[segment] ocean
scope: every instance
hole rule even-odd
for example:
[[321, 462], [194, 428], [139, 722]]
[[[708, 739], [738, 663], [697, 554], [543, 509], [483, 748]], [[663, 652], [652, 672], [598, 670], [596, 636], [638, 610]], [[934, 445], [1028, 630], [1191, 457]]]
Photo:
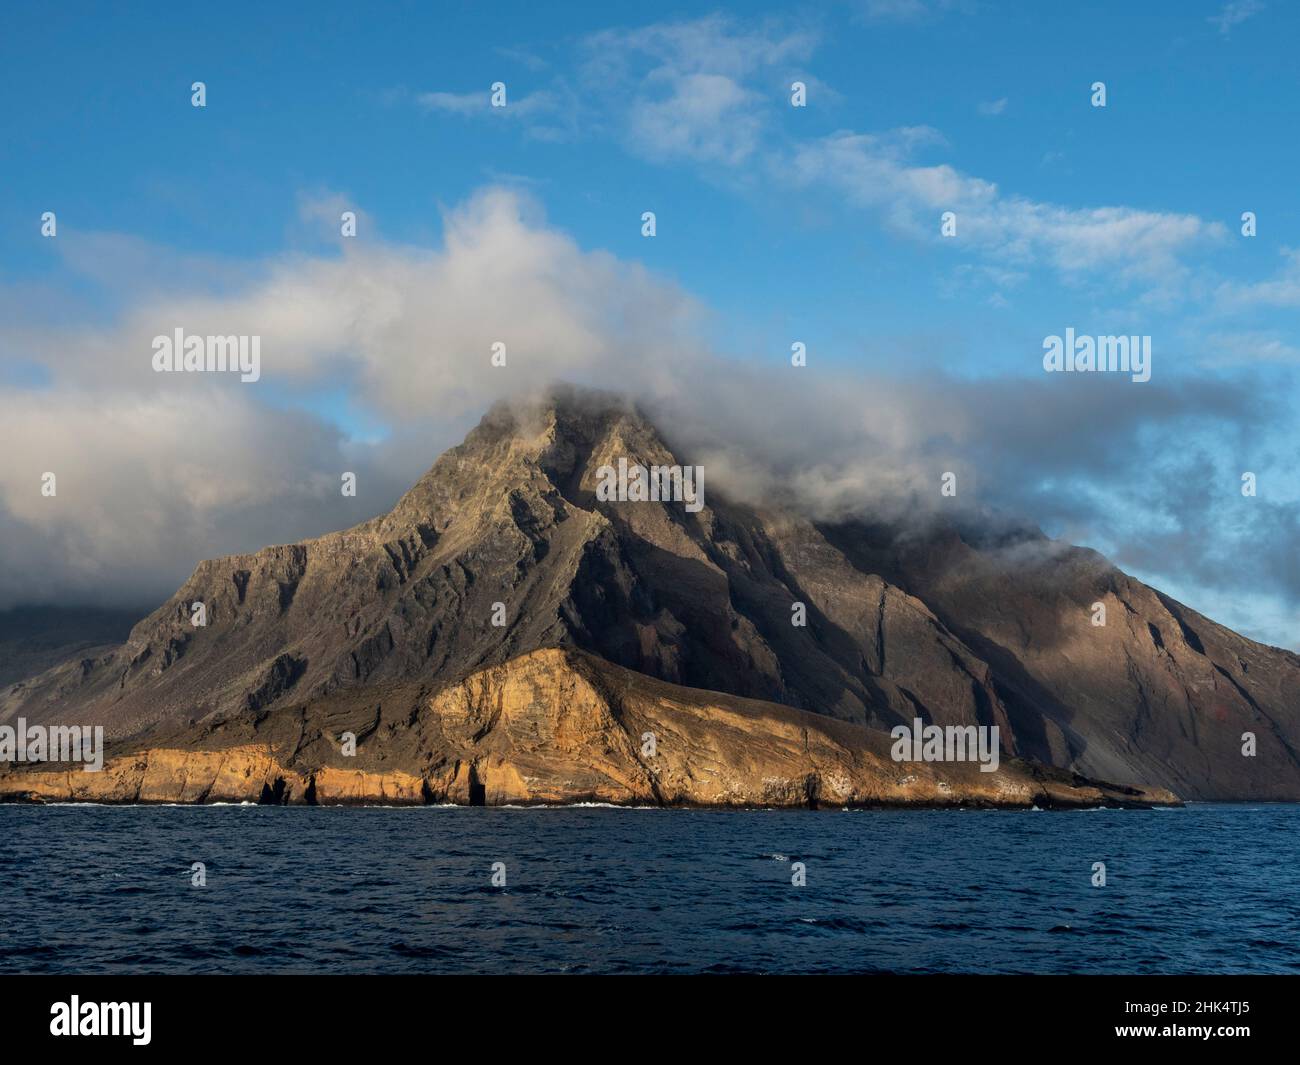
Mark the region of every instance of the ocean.
[[[1196, 805], [1174, 810], [1016, 811], [747, 811], [580, 808], [337, 808], [234, 806], [0, 806], [0, 973], [873, 973], [1297, 973], [1300, 965], [1300, 805]], [[1105, 886], [1093, 886], [1101, 862]], [[205, 886], [193, 885], [201, 862]]]

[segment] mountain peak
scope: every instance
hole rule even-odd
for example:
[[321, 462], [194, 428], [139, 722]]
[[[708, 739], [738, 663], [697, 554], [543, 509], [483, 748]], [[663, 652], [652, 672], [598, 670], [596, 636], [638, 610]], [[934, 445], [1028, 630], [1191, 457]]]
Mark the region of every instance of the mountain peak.
[[459, 519], [480, 517], [505, 502], [549, 497], [557, 493], [571, 504], [587, 508], [592, 501], [596, 469], [621, 457], [633, 462], [672, 464], [675, 460], [655, 426], [626, 398], [613, 393], [564, 384], [552, 386], [542, 396], [528, 400], [501, 400], [492, 406], [461, 444], [444, 453], [427, 472], [398, 502], [391, 512], [367, 525], [386, 537], [425, 525], [440, 532]]
[[465, 446], [473, 446], [481, 437], [486, 441], [498, 441], [504, 437], [527, 440], [547, 437], [577, 444], [596, 440], [618, 424], [634, 425], [641, 431], [654, 432], [653, 426], [628, 397], [611, 392], [564, 383], [555, 383], [537, 397], [499, 400], [486, 412], [476, 428], [467, 435]]

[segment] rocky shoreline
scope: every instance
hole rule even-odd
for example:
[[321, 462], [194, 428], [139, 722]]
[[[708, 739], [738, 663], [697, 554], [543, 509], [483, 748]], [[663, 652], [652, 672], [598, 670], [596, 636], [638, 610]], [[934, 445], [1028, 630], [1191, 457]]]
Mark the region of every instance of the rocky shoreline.
[[[280, 805], [563, 805], [601, 803], [626, 806], [753, 808], [993, 807], [1046, 809], [1182, 805], [1171, 792], [1109, 784], [1017, 759], [1005, 760], [994, 773], [981, 773], [976, 763], [898, 762], [891, 759], [887, 734], [776, 704], [668, 684], [571, 649], [534, 651], [434, 692], [410, 687], [350, 691], [305, 705], [111, 745], [102, 772], [86, 772], [80, 767], [14, 766], [0, 772], [1, 802], [192, 803], [254, 803]], [[344, 755], [348, 734], [358, 739], [355, 756]]]

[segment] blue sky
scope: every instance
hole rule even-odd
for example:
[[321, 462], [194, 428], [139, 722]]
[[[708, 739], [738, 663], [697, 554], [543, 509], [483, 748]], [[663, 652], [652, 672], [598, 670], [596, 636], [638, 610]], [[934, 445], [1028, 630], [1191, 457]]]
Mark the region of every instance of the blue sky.
[[[917, 0], [865, 0], [798, 12], [774, 5], [636, 5], [222, 4], [11, 6], [0, 51], [5, 136], [0, 143], [0, 312], [0, 392], [32, 418], [47, 403], [50, 424], [26, 423], [28, 449], [70, 416], [102, 424], [106, 452], [115, 409], [161, 424], [199, 392], [106, 370], [166, 308], [202, 308], [209, 321], [285, 298], [305, 306], [338, 281], [334, 266], [364, 263], [375, 290], [410, 293], [379, 325], [367, 303], [335, 342], [293, 322], [257, 393], [219, 392], [274, 450], [272, 420], [290, 411], [322, 450], [376, 466], [375, 510], [434, 456], [394, 460], [397, 443], [448, 444], [492, 397], [492, 387], [459, 379], [452, 345], [419, 361], [414, 379], [446, 431], [432, 434], [386, 374], [384, 356], [348, 350], [388, 342], [398, 366], [443, 319], [419, 316], [425, 268], [491, 282], [491, 248], [540, 266], [522, 279], [539, 336], [620, 350], [636, 387], [656, 387], [644, 368], [666, 349], [697, 345], [712, 361], [783, 390], [791, 340], [809, 345], [809, 374], [879, 393], [882, 381], [903, 381], [918, 413], [898, 447], [962, 452], [990, 503], [1023, 511], [1050, 532], [1092, 545], [1183, 600], [1261, 639], [1296, 647], [1300, 576], [1294, 561], [1300, 296], [1296, 45], [1300, 10], [1280, 2], [1054, 5]], [[286, 528], [262, 513], [294, 474], [245, 492], [236, 473], [194, 473], [224, 487], [185, 491], [187, 510], [172, 517], [203, 550], [248, 549], [254, 536], [300, 537], [339, 518], [321, 488], [337, 463], [317, 456]], [[1151, 385], [1043, 382], [1042, 339], [1065, 330], [1152, 335], [1155, 368]], [[50, 542], [46, 516], [0, 482], [0, 517], [23, 528], [13, 543]], [[96, 582], [133, 567], [108, 553], [63, 595], [94, 597]], [[594, 354], [549, 369], [606, 383], [620, 374]], [[105, 497], [92, 511], [130, 542], [129, 517]], [[338, 239], [339, 210], [361, 214], [356, 252]], [[1236, 486], [1241, 470], [1257, 472], [1261, 495], [1245, 504]], [[143, 505], [168, 482], [161, 474], [124, 494]], [[73, 543], [89, 512], [67, 511], [61, 535]], [[939, 237], [939, 213], [957, 211], [958, 237]], [[789, 106], [793, 80], [807, 83], [808, 107]], [[57, 212], [58, 237], [40, 235], [43, 211]], [[1241, 212], [1256, 212], [1258, 236], [1241, 236]], [[1106, 82], [1107, 107], [1090, 106], [1092, 82]], [[36, 587], [0, 584], [0, 597], [40, 594]], [[487, 103], [494, 81], [507, 85], [505, 109]], [[190, 106], [193, 81], [206, 82], [207, 107]], [[641, 212], [656, 212], [657, 236], [641, 236]], [[548, 293], [573, 313], [552, 325]], [[596, 314], [590, 304], [613, 287], [623, 293]], [[460, 224], [468, 252], [458, 257], [448, 235]], [[474, 213], [491, 189], [507, 198]], [[483, 305], [485, 339], [499, 312]], [[479, 335], [460, 319], [448, 336]]]

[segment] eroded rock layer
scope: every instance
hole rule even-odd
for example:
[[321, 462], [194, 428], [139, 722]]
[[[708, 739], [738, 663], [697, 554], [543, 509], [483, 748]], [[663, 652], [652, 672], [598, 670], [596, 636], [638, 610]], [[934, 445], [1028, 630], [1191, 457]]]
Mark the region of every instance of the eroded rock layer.
[[[1169, 792], [1114, 786], [1015, 760], [986, 773], [973, 763], [896, 762], [890, 757], [887, 735], [777, 704], [673, 686], [570, 649], [531, 652], [433, 693], [410, 687], [358, 690], [217, 725], [151, 735], [112, 751], [102, 772], [22, 766], [0, 774], [0, 801], [350, 803], [486, 805], [593, 802], [638, 805], [779, 806], [858, 806], [907, 804], [1039, 807], [1176, 804]], [[355, 756], [343, 756], [346, 732], [358, 738]]]

